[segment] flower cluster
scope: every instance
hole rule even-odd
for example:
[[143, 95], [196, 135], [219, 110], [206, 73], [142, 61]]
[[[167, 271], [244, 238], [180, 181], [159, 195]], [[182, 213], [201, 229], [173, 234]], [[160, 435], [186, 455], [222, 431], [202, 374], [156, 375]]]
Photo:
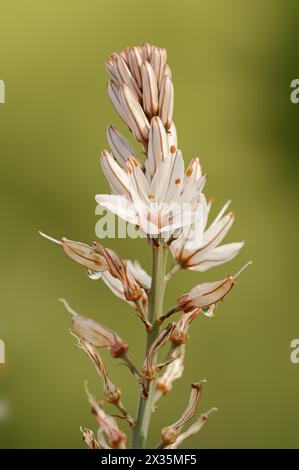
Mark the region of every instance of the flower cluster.
[[[105, 410], [105, 402], [112, 403], [133, 430], [131, 447], [145, 447], [151, 414], [158, 400], [172, 390], [174, 382], [182, 376], [184, 368], [185, 348], [191, 324], [200, 316], [214, 317], [217, 304], [234, 288], [236, 278], [250, 262], [236, 274], [217, 281], [200, 283], [178, 298], [175, 306], [168, 312], [163, 312], [163, 300], [167, 283], [178, 270], [185, 269], [202, 272], [231, 260], [238, 254], [244, 242], [220, 245], [235, 221], [235, 214], [226, 212], [230, 202], [226, 203], [212, 223], [208, 225], [208, 218], [211, 206], [203, 192], [207, 178], [197, 157], [192, 159], [186, 168], [178, 142], [176, 127], [173, 121], [174, 103], [174, 88], [166, 50], [146, 43], [143, 47], [130, 47], [119, 53], [113, 53], [106, 63], [106, 69], [109, 75], [108, 94], [115, 109], [137, 142], [138, 148], [134, 148], [127, 138], [111, 124], [106, 130], [109, 149], [101, 152], [100, 163], [111, 190], [111, 194], [97, 194], [96, 202], [130, 224], [134, 224], [147, 239], [152, 250], [153, 261], [152, 276], [148, 275], [138, 262], [123, 259], [111, 249], [98, 242], [87, 244], [67, 239], [56, 240], [46, 235], [42, 235], [60, 245], [65, 254], [83, 268], [92, 280], [101, 280], [118, 297], [130, 305], [145, 326], [146, 334], [146, 352], [141, 369], [135, 366], [128, 355], [128, 344], [115, 332], [95, 320], [78, 314], [63, 300], [64, 305], [72, 315], [72, 334], [77, 337], [78, 346], [88, 355], [103, 383], [103, 401], [97, 401], [86, 386], [86, 392], [98, 425], [97, 435], [87, 428], [81, 428], [85, 443], [91, 448], [125, 448], [128, 438], [118, 426], [115, 416], [109, 416]], [[176, 448], [186, 439], [199, 431], [214, 408], [198, 417], [185, 432], [181, 432], [197, 412], [202, 391], [202, 381], [193, 384], [188, 406], [180, 418], [173, 424], [162, 429], [159, 448]], [[136, 417], [132, 419], [121, 400], [121, 392], [111, 379], [98, 349], [108, 350], [114, 358], [123, 360], [133, 375], [140, 390], [139, 403]], [[179, 311], [178, 318], [160, 329], [160, 324]], [[172, 254], [174, 264], [167, 272], [167, 252]], [[161, 352], [167, 344], [169, 348], [162, 359]]]

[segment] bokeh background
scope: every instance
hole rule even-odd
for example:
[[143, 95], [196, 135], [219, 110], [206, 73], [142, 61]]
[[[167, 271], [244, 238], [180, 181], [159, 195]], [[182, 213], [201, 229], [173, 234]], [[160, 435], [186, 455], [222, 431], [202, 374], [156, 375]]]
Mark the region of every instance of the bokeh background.
[[[208, 380], [201, 406], [202, 412], [215, 405], [219, 408], [200, 434], [188, 441], [187, 446], [209, 448], [246, 447], [298, 447], [299, 408], [298, 403], [299, 366], [290, 362], [290, 341], [299, 337], [299, 322], [297, 306], [298, 272], [296, 264], [298, 181], [298, 125], [299, 107], [290, 102], [290, 82], [299, 75], [297, 58], [299, 5], [296, 0], [265, 0], [165, 1], [27, 0], [0, 0], [0, 78], [6, 82], [6, 104], [0, 105], [1, 225], [1, 295], [0, 336], [6, 343], [6, 365], [0, 365], [0, 448], [83, 448], [79, 425], [95, 427], [83, 389], [84, 379], [100, 397], [101, 385], [92, 366], [82, 352], [76, 349], [69, 333], [70, 318], [58, 301], [62, 295], [80, 312], [99, 320], [118, 331], [130, 344], [131, 355], [140, 366], [143, 353], [144, 331], [129, 307], [113, 296], [101, 282], [92, 281], [54, 245], [39, 237], [36, 232], [41, 229], [56, 237], [64, 236], [87, 242], [93, 241], [96, 220], [94, 194], [109, 190], [98, 163], [99, 151], [106, 147], [105, 128], [110, 122], [125, 130], [107, 98], [104, 62], [111, 52], [148, 41], [167, 48], [175, 86], [175, 119], [185, 160], [199, 155], [209, 176], [206, 193], [215, 199], [213, 215], [228, 198], [232, 198], [237, 220], [227, 241], [246, 240], [246, 245], [239, 257], [230, 263], [202, 274], [180, 272], [170, 283], [166, 303], [171, 308], [177, 296], [203, 280], [215, 280], [234, 272], [250, 258], [255, 264], [239, 278], [238, 285], [220, 307], [216, 319], [198, 318], [191, 329], [184, 379], [176, 383], [172, 394], [161, 401], [152, 423], [150, 445], [155, 445], [159, 439], [159, 429], [177, 419], [188, 399], [190, 383], [204, 377]], [[103, 355], [113, 378], [123, 390], [123, 399], [132, 414], [135, 410], [136, 388], [133, 377], [104, 351]], [[105, 240], [124, 257], [138, 259], [150, 270], [150, 250], [144, 241]]]

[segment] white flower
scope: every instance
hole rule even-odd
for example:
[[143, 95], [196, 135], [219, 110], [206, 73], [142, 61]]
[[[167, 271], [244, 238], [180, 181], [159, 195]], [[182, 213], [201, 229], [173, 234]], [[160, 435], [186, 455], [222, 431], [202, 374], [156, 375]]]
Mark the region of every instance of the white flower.
[[[236, 256], [244, 245], [244, 242], [231, 243], [220, 246], [218, 246], [224, 238], [230, 229], [235, 219], [234, 213], [224, 214], [230, 202], [226, 203], [208, 229], [206, 229], [207, 219], [210, 208], [202, 194], [201, 198], [203, 213], [203, 224], [204, 233], [200, 242], [196, 232], [190, 227], [189, 232], [185, 232], [182, 236], [172, 242], [170, 246], [171, 251], [177, 262], [183, 268], [203, 272], [210, 268], [224, 263], [230, 260]], [[188, 181], [185, 186], [189, 187]]]
[[[151, 182], [149, 183], [143, 171], [139, 162], [133, 158], [129, 158], [127, 161], [128, 178], [130, 197], [117, 195], [97, 195], [96, 199], [99, 204], [116, 214], [125, 220], [140, 227], [142, 231], [152, 237], [160, 235], [169, 237], [174, 231], [197, 221], [200, 214], [195, 209], [192, 204], [194, 201], [194, 193], [198, 198], [204, 184], [205, 178], [197, 182], [197, 184], [192, 190], [184, 191], [183, 185], [184, 179], [184, 161], [181, 153], [178, 149], [174, 154], [167, 155], [167, 157], [159, 163], [157, 169]], [[111, 187], [119, 189], [116, 185], [119, 180], [119, 176], [114, 173], [105, 173], [109, 175]]]

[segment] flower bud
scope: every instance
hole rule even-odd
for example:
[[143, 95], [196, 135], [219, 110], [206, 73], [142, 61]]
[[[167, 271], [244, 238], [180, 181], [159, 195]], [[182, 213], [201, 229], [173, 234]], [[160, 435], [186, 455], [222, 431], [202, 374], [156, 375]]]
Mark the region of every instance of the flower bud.
[[166, 129], [169, 130], [171, 126], [173, 117], [174, 99], [174, 91], [172, 81], [169, 75], [164, 75], [162, 79], [160, 92], [159, 97], [159, 115]]
[[154, 69], [149, 62], [146, 61], [141, 64], [142, 83], [143, 93], [143, 108], [148, 116], [152, 117], [157, 114], [158, 106], [158, 92], [157, 81]]
[[126, 85], [130, 88], [131, 92], [135, 94], [136, 98], [139, 99], [142, 97], [141, 91], [136, 81], [128, 67], [125, 61], [120, 55], [116, 54], [115, 55], [115, 69], [120, 83]]
[[127, 85], [124, 84], [119, 87], [119, 99], [121, 104], [122, 110], [127, 119], [126, 120], [132, 132], [138, 141], [142, 143], [146, 143], [148, 138], [149, 127], [149, 123], [144, 112], [135, 95]]
[[130, 47], [128, 53], [128, 57], [130, 69], [134, 77], [140, 88], [142, 87], [141, 69], [142, 59], [142, 58], [139, 47]]
[[138, 160], [138, 154], [128, 140], [116, 129], [112, 126], [108, 126], [107, 131], [107, 139], [111, 150], [118, 163], [125, 169], [126, 165], [126, 161], [128, 157], [133, 156]]

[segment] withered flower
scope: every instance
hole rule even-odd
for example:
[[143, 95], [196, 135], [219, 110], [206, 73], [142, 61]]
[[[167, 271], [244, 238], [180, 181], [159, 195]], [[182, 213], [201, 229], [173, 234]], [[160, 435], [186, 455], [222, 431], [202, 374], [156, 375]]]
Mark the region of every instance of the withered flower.
[[167, 366], [163, 374], [157, 379], [156, 384], [156, 393], [154, 398], [154, 402], [157, 402], [161, 395], [167, 394], [172, 388], [173, 382], [177, 380], [182, 376], [184, 369], [185, 347], [183, 344], [177, 348], [176, 347], [175, 356], [171, 362]]
[[159, 446], [161, 448], [173, 444], [177, 439], [182, 430], [186, 423], [190, 421], [196, 412], [198, 407], [200, 398], [202, 394], [202, 383], [195, 383], [191, 385], [192, 389], [188, 405], [186, 409], [179, 420], [178, 420], [173, 424], [162, 429], [161, 433], [162, 437], [162, 441]]
[[91, 449], [100, 449], [101, 447], [99, 443], [95, 437], [93, 431], [87, 428], [81, 427], [80, 427], [83, 437], [83, 439], [88, 447]]
[[183, 344], [186, 342], [187, 338], [187, 333], [190, 325], [193, 320], [198, 316], [201, 311], [201, 309], [200, 308], [196, 308], [181, 316], [176, 325], [172, 333], [171, 337], [171, 341], [174, 343], [179, 344]]
[[134, 421], [130, 416], [120, 400], [121, 396], [121, 392], [119, 388], [113, 383], [109, 377], [105, 366], [103, 361], [101, 357], [97, 351], [94, 346], [80, 338], [76, 337], [78, 341], [78, 345], [88, 356], [94, 365], [98, 373], [103, 380], [104, 390], [104, 396], [105, 400], [112, 404], [114, 404], [122, 414], [127, 421], [132, 427], [134, 425]]
[[104, 258], [108, 266], [108, 269], [111, 275], [117, 279], [122, 283], [126, 299], [130, 301], [135, 301], [142, 297], [143, 291], [140, 285], [133, 277], [128, 271], [126, 261], [121, 259], [113, 250], [105, 247], [101, 243], [94, 242], [93, 246], [96, 252]]
[[175, 323], [171, 323], [161, 331], [149, 349], [144, 362], [142, 371], [144, 376], [146, 380], [151, 380], [155, 377], [158, 366], [154, 365], [154, 359], [159, 350], [161, 349], [170, 338], [173, 331], [175, 327]]
[[108, 443], [111, 448], [117, 448], [124, 449], [127, 437], [119, 428], [116, 421], [113, 417], [106, 414], [102, 406], [96, 400], [94, 396], [90, 393], [88, 389], [87, 384], [85, 384], [85, 388], [87, 396], [93, 412], [98, 423], [107, 437]]
[[206, 412], [206, 413], [201, 414], [191, 426], [184, 432], [179, 435], [174, 443], [166, 447], [168, 449], [174, 449], [178, 448], [180, 444], [184, 442], [187, 439], [197, 433], [201, 430], [208, 420], [209, 416], [218, 409], [214, 407]]

